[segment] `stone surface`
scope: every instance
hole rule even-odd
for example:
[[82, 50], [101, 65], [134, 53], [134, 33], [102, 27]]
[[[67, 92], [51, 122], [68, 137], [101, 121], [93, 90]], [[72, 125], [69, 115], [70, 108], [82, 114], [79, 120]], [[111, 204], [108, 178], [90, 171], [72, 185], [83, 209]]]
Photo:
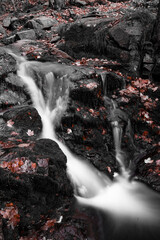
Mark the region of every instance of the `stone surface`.
[[36, 39], [36, 35], [34, 30], [24, 30], [26, 31], [17, 32], [16, 37], [17, 40], [28, 39], [35, 40]]
[[43, 16], [33, 19], [38, 23], [40, 24], [42, 29], [49, 29], [50, 28], [54, 25], [55, 25], [59, 23], [54, 19], [48, 17]]
[[128, 71], [132, 74], [138, 75], [141, 62], [141, 55], [139, 52], [138, 46], [140, 45], [142, 40], [146, 41], [150, 38], [154, 23], [155, 17], [151, 15], [148, 11], [142, 12], [141, 10], [138, 12], [126, 12], [126, 17], [120, 17], [115, 23], [112, 17], [103, 18], [99, 17], [100, 18], [89, 17], [83, 18], [72, 23], [67, 26], [63, 27], [59, 30], [59, 34], [65, 39], [65, 43], [59, 46], [61, 49], [67, 51], [72, 57], [79, 58], [83, 56], [85, 51], [88, 56], [92, 54], [99, 56], [103, 55], [111, 59], [116, 60], [124, 65], [124, 69], [126, 69], [126, 65], [128, 62]]
[[0, 76], [1, 78], [11, 72], [15, 72], [16, 70], [16, 62], [14, 58], [6, 52], [6, 50], [2, 47], [0, 47]]
[[3, 26], [7, 28], [10, 26], [11, 22], [11, 17], [7, 17], [3, 19]]
[[42, 125], [40, 117], [38, 114], [37, 110], [30, 106], [17, 106], [13, 108], [12, 108], [9, 110], [4, 112], [3, 117], [3, 118], [7, 123], [10, 119], [11, 120], [15, 123], [13, 123], [13, 129], [12, 126], [10, 130], [14, 130], [12, 131], [19, 129], [19, 134], [21, 134], [21, 138], [22, 137], [26, 138], [28, 135], [28, 130], [30, 130], [34, 132], [32, 138], [36, 138], [38, 133], [39, 134], [41, 133]]

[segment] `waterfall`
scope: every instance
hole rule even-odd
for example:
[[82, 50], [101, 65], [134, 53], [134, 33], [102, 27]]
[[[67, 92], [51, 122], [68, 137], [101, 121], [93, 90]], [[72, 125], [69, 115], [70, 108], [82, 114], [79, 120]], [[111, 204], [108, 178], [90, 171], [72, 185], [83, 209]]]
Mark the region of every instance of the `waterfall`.
[[[67, 172], [75, 190], [75, 195], [79, 203], [83, 205], [95, 207], [107, 213], [111, 214], [117, 227], [121, 223], [128, 224], [129, 221], [140, 224], [140, 226], [149, 226], [156, 231], [159, 227], [158, 223], [160, 222], [160, 209], [159, 205], [160, 199], [159, 195], [143, 184], [135, 181], [129, 181], [125, 173], [126, 169], [121, 154], [121, 149], [122, 129], [117, 120], [112, 121], [113, 134], [114, 138], [116, 154], [116, 158], [119, 163], [123, 173], [119, 175], [112, 181], [106, 176], [98, 171], [85, 160], [80, 158], [69, 151], [69, 150], [62, 141], [58, 140], [55, 131], [55, 127], [60, 121], [63, 113], [66, 111], [69, 94], [69, 82], [66, 76], [56, 79], [53, 72], [49, 71], [45, 73], [45, 79], [48, 90], [46, 94], [48, 99], [45, 99], [43, 92], [37, 85], [31, 71], [34, 65], [38, 68], [41, 63], [27, 61], [21, 58], [18, 62], [18, 69], [17, 74], [25, 84], [29, 92], [33, 102], [33, 104], [41, 117], [43, 126], [41, 138], [49, 138], [56, 142], [67, 157]], [[114, 111], [117, 108], [114, 102], [112, 102]], [[114, 240], [117, 238], [108, 238]]]

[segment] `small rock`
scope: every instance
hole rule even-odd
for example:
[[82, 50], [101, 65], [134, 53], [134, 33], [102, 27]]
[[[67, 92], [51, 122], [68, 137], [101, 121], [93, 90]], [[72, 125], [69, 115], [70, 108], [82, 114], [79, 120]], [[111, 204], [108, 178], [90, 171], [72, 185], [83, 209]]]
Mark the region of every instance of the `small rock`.
[[4, 38], [3, 41], [5, 45], [8, 45], [14, 43], [16, 39], [16, 35], [12, 35], [12, 36]]
[[38, 18], [33, 19], [39, 24], [40, 24], [41, 28], [43, 29], [47, 29], [52, 27], [54, 25], [59, 23], [54, 19], [48, 17], [42, 16]]
[[60, 36], [55, 36], [55, 37], [51, 39], [51, 43], [54, 43], [60, 40]]
[[7, 28], [10, 26], [11, 22], [11, 17], [7, 17], [6, 18], [5, 17], [3, 21], [3, 25], [6, 29]]
[[16, 38], [17, 40], [28, 39], [35, 40], [36, 39], [36, 35], [34, 30], [30, 29], [32, 30], [27, 30], [19, 32], [16, 34]]
[[86, 6], [87, 4], [85, 1], [81, 0], [75, 0], [74, 3], [75, 5], [81, 7], [82, 6]]

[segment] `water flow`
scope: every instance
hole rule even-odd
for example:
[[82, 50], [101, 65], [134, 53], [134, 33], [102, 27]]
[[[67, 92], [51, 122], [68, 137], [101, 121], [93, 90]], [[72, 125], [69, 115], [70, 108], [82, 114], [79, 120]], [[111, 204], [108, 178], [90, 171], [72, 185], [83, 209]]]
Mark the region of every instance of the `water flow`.
[[[105, 176], [90, 165], [86, 160], [80, 159], [69, 151], [67, 147], [60, 141], [57, 138], [54, 130], [55, 126], [60, 120], [63, 113], [67, 107], [68, 94], [69, 92], [67, 78], [59, 78], [58, 81], [54, 78], [53, 72], [47, 72], [45, 78], [49, 88], [48, 93], [48, 97], [46, 101], [45, 100], [41, 90], [37, 87], [30, 71], [33, 64], [24, 60], [19, 63], [19, 70], [16, 72], [26, 85], [30, 93], [33, 102], [41, 117], [43, 125], [42, 136], [44, 138], [50, 138], [56, 142], [67, 157], [67, 168], [68, 174], [74, 186], [77, 199], [81, 204], [95, 207], [101, 209], [105, 212], [109, 213], [113, 216], [115, 225], [118, 226], [120, 222], [128, 223], [128, 219], [134, 223], [138, 221], [141, 225], [145, 224], [153, 226], [157, 230], [158, 223], [160, 222], [160, 210], [159, 205], [160, 199], [159, 195], [154, 192], [142, 184], [134, 181], [130, 182], [125, 175], [118, 175], [112, 182]], [[116, 121], [113, 124], [113, 132], [115, 141], [116, 157], [122, 168], [125, 168], [122, 159], [117, 156], [121, 150], [121, 146], [122, 130]], [[59, 88], [58, 95], [54, 90]], [[125, 238], [130, 240], [132, 238]], [[111, 238], [114, 240], [117, 238]], [[107, 239], [112, 239], [108, 237]], [[36, 63], [37, 67], [38, 63]]]
[[[91, 197], [97, 195], [98, 192], [103, 189], [106, 184], [111, 184], [111, 181], [104, 175], [91, 166], [87, 161], [81, 160], [76, 156], [72, 154], [68, 149], [62, 142], [57, 139], [54, 128], [56, 124], [60, 121], [62, 115], [66, 109], [69, 91], [69, 89], [66, 77], [57, 79], [54, 78], [54, 74], [51, 72], [47, 73], [45, 77], [49, 88], [48, 97], [48, 101], [45, 101], [44, 97], [40, 89], [36, 85], [34, 80], [30, 74], [32, 73], [29, 70], [32, 66], [30, 62], [24, 61], [19, 64], [19, 69], [17, 72], [18, 76], [23, 80], [27, 87], [31, 96], [34, 106], [38, 112], [41, 117], [43, 128], [41, 138], [49, 138], [57, 142], [59, 146], [64, 153], [67, 157], [67, 171], [70, 178], [75, 188], [75, 192], [86, 197]], [[56, 107], [52, 109], [52, 106]]]
[[117, 107], [116, 102], [112, 100], [111, 101], [111, 105], [112, 103], [111, 110], [112, 108], [111, 113], [113, 115], [112, 118], [115, 119], [111, 123], [113, 131], [114, 143], [115, 145], [116, 159], [120, 166], [122, 175], [126, 178], [129, 178], [129, 174], [125, 167], [124, 161], [123, 157], [124, 155], [121, 148], [122, 135], [123, 131], [122, 127], [119, 122], [119, 121], [116, 120], [115, 111], [116, 111]]

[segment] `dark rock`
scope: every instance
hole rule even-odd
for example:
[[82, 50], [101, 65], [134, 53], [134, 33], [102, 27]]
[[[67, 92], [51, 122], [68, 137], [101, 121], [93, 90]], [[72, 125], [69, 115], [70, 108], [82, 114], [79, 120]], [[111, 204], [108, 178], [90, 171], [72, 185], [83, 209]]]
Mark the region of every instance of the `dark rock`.
[[34, 20], [32, 19], [28, 21], [25, 25], [25, 27], [33, 29], [41, 29], [41, 25], [37, 22]]
[[[43, 230], [41, 228], [49, 218], [54, 219], [54, 223], [58, 220], [61, 215], [64, 217], [63, 222], [65, 221], [66, 209], [66, 205], [71, 204], [73, 195], [71, 186], [66, 174], [66, 158], [56, 143], [47, 139], [42, 139], [34, 142], [20, 143], [15, 141], [15, 147], [11, 149], [1, 141], [0, 144], [4, 151], [3, 155], [0, 156], [0, 176], [1, 196], [5, 194], [5, 200], [1, 203], [0, 207], [4, 209], [8, 205], [8, 212], [11, 208], [14, 215], [14, 209], [16, 209], [17, 216], [21, 219], [15, 223], [12, 234], [12, 237], [18, 231], [20, 236], [28, 235], [34, 228]], [[10, 232], [9, 227], [10, 221], [6, 219], [6, 228], [5, 235], [10, 236]], [[53, 168], [52, 174], [49, 168]], [[45, 234], [48, 228], [45, 228]], [[71, 200], [67, 200], [69, 196]], [[13, 203], [6, 204], [11, 201]], [[30, 151], [28, 156], [28, 150]]]
[[126, 85], [126, 83], [124, 77], [122, 77], [118, 75], [113, 72], [104, 72], [101, 74], [101, 78], [103, 83], [103, 87], [104, 95], [108, 95], [107, 96], [111, 94], [111, 95], [116, 91], [119, 89], [124, 89]]
[[151, 34], [155, 21], [155, 17], [148, 12], [150, 11], [143, 11], [130, 12], [129, 10], [125, 17], [118, 19], [115, 24], [113, 17], [112, 19], [109, 14], [108, 18], [96, 18], [90, 17], [78, 19], [73, 23], [59, 29], [59, 35], [65, 39], [65, 43], [60, 45], [59, 47], [74, 57], [77, 58], [84, 56], [84, 52], [88, 56], [94, 55], [99, 56], [106, 56], [110, 59], [116, 60], [124, 65], [125, 70], [127, 66], [128, 71], [132, 74], [138, 75], [141, 63], [141, 54], [139, 51], [139, 46], [143, 41], [147, 41], [151, 38]]
[[155, 82], [159, 82], [160, 80], [160, 57], [158, 56], [154, 65], [154, 67], [152, 71], [152, 77]]
[[24, 30], [26, 31], [17, 32], [16, 37], [17, 40], [28, 39], [35, 40], [36, 39], [36, 35], [34, 30]]
[[25, 139], [28, 135], [28, 130], [34, 131], [33, 132], [33, 138], [35, 138], [37, 134], [40, 134], [42, 127], [41, 119], [36, 109], [30, 106], [18, 106], [13, 108], [12, 108], [4, 113], [3, 116], [3, 117], [6, 122], [12, 119], [12, 120], [14, 123], [14, 127], [19, 130], [20, 133]]
[[118, 43], [119, 47], [121, 47], [127, 49], [128, 49], [129, 45], [129, 39], [130, 41], [129, 36], [124, 30], [123, 32], [123, 29], [117, 26], [116, 26], [112, 28], [111, 28], [109, 32], [110, 35], [114, 40], [115, 41]]
[[58, 0], [52, 1], [54, 0], [49, 0], [49, 6], [54, 9], [60, 10], [64, 8], [66, 3], [66, 0]]
[[84, 6], [88, 5], [87, 4], [85, 1], [81, 0], [72, 0], [72, 4], [73, 4], [79, 7]]
[[70, 87], [70, 96], [73, 100], [77, 100], [80, 101], [85, 104], [89, 106], [94, 106], [94, 107], [98, 105], [98, 101], [100, 101], [98, 98], [98, 96], [101, 92], [101, 86], [100, 82], [96, 79], [83, 79], [85, 80], [80, 80], [72, 82], [72, 84]]
[[14, 43], [16, 40], [16, 35], [10, 35], [12, 36], [6, 37], [4, 38], [3, 41], [4, 44], [7, 45]]

